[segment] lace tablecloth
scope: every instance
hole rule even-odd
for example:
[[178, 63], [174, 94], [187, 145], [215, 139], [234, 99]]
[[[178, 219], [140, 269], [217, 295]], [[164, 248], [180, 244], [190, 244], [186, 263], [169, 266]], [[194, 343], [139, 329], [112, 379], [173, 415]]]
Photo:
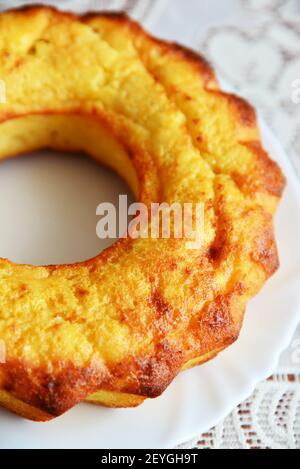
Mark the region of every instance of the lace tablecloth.
[[[284, 145], [300, 177], [300, 93], [295, 92], [297, 86], [300, 86], [300, 0], [132, 0], [42, 1], [38, 3], [56, 3], [62, 8], [70, 8], [79, 10], [122, 9], [141, 22], [156, 35], [178, 41], [196, 49], [207, 56], [215, 67], [218, 73], [239, 92], [257, 106]], [[300, 326], [290, 345], [282, 355], [277, 368], [271, 377], [258, 385], [252, 395], [231, 412], [223, 422], [201, 435], [197, 435], [193, 441], [185, 443], [180, 447], [219, 448], [300, 448]], [[0, 7], [11, 6], [15, 4], [28, 4], [33, 2], [2, 1]]]

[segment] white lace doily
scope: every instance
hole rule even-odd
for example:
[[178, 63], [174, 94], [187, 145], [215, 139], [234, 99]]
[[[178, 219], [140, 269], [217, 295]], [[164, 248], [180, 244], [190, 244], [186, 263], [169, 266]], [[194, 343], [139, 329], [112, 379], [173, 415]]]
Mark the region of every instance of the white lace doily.
[[194, 440], [180, 446], [182, 448], [198, 447], [202, 449], [257, 449], [291, 449], [300, 448], [300, 375], [289, 375], [285, 373], [274, 375], [268, 380], [259, 384], [251, 396], [232, 411], [223, 422], [203, 434]]
[[[219, 74], [241, 94], [246, 97], [259, 108], [285, 147], [300, 176], [300, 104], [292, 101], [293, 83], [300, 78], [300, 0], [138, 0], [42, 1], [38, 2], [58, 4], [62, 8], [71, 8], [80, 11], [87, 9], [125, 9], [130, 15], [139, 20], [156, 35], [181, 42], [198, 50], [209, 58]], [[300, 328], [298, 327], [292, 343], [282, 356], [277, 369], [269, 380], [259, 384], [251, 396], [237, 407], [224, 421], [181, 447], [215, 448], [300, 448]], [[3, 1], [1, 7], [33, 3], [29, 1]]]

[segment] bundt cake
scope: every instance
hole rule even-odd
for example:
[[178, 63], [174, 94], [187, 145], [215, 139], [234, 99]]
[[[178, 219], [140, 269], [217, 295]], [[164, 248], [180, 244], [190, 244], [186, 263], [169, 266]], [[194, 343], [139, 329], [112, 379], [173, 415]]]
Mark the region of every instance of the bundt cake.
[[70, 265], [33, 266], [17, 264], [0, 258], [0, 338], [6, 359], [0, 365], [0, 404], [26, 418], [41, 421], [52, 419], [84, 400], [115, 407], [139, 405], [144, 399], [159, 396], [182, 369], [208, 361], [238, 338], [247, 304], [279, 266], [273, 227], [273, 217], [286, 182], [281, 172], [262, 147], [254, 109], [245, 101], [221, 90], [211, 67], [201, 56], [179, 45], [155, 39], [124, 14], [98, 13], [79, 16], [50, 8], [37, 6], [1, 13], [0, 18], [0, 79], [6, 84], [6, 102], [0, 105], [0, 160], [44, 148], [67, 151], [82, 151], [118, 172], [131, 187], [138, 201], [150, 206], [151, 202], [202, 203], [205, 209], [204, 238], [199, 249], [186, 249], [186, 239], [123, 238], [91, 260]]

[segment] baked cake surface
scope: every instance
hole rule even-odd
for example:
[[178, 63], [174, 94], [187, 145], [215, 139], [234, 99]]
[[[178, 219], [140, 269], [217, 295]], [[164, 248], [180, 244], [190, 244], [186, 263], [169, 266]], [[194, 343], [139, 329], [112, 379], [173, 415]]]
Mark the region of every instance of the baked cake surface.
[[61, 414], [84, 399], [116, 407], [137, 405], [146, 398], [159, 396], [182, 369], [210, 359], [237, 339], [242, 323], [246, 305], [279, 266], [273, 227], [273, 217], [285, 184], [281, 171], [262, 148], [254, 109], [242, 99], [222, 91], [209, 64], [201, 57], [186, 48], [150, 37], [138, 24], [122, 14], [90, 14], [81, 17], [44, 7], [33, 7], [0, 14], [0, 78], [6, 85], [7, 102], [0, 105], [0, 160], [46, 147], [56, 150], [82, 151], [115, 169], [129, 184], [139, 201], [146, 203], [157, 202], [203, 203], [205, 208], [205, 232], [201, 248], [187, 251], [185, 239], [122, 239], [93, 259], [72, 265], [38, 267], [16, 264], [0, 258], [0, 338], [5, 345], [6, 360], [0, 367], [0, 404], [25, 417], [35, 420], [48, 420]]

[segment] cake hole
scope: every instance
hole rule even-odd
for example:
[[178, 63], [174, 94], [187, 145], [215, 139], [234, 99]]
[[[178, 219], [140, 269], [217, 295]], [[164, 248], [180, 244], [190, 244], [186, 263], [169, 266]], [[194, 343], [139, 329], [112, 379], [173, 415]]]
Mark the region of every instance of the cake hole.
[[118, 202], [119, 194], [128, 194], [128, 204], [134, 201], [133, 196], [125, 182], [114, 172], [100, 165], [85, 155], [77, 154], [65, 154], [49, 151], [42, 151], [37, 153], [3, 161], [0, 165], [0, 257], [7, 258], [16, 263], [37, 265], [60, 264], [79, 262], [93, 257], [116, 241], [115, 239], [102, 240], [97, 237], [96, 225], [99, 218], [96, 214], [96, 208], [100, 202], [110, 202], [114, 204], [118, 215]]

